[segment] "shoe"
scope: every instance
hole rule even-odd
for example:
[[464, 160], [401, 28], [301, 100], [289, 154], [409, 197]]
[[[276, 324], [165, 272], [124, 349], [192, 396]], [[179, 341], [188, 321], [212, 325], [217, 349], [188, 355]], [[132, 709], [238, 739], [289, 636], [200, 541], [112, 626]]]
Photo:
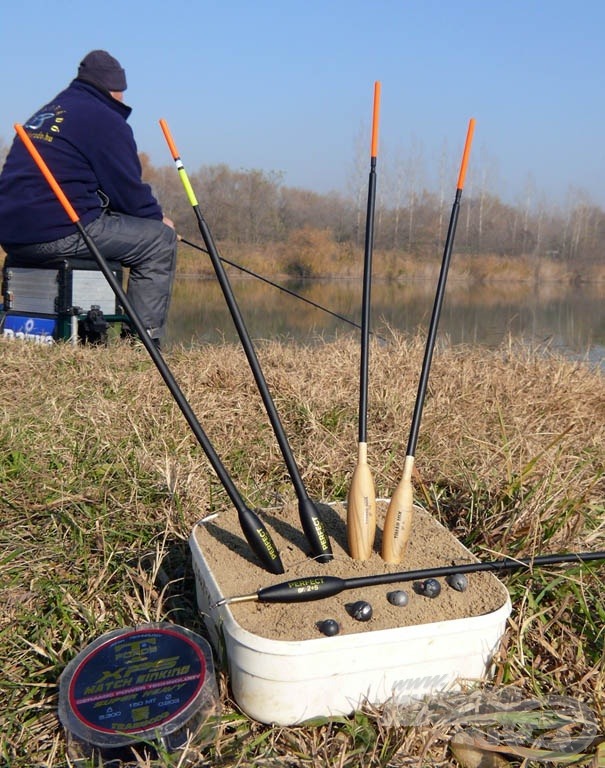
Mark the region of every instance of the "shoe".
[[[133, 344], [141, 341], [141, 340], [138, 334], [130, 328], [130, 326], [123, 325], [120, 335], [120, 338]], [[156, 348], [161, 351], [161, 343], [160, 338], [155, 337], [151, 337], [151, 340]]]

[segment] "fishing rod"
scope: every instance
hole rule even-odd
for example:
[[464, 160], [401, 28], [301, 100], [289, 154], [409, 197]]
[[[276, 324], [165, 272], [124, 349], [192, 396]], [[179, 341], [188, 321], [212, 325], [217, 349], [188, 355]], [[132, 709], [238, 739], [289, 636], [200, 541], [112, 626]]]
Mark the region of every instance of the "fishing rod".
[[495, 572], [505, 571], [510, 572], [552, 565], [571, 563], [578, 564], [605, 559], [605, 551], [554, 554], [521, 559], [507, 558], [496, 560], [420, 569], [408, 571], [347, 578], [324, 576], [303, 577], [262, 588], [254, 593], [223, 598], [212, 605], [216, 607], [236, 603], [256, 601], [267, 603], [296, 603], [314, 601], [334, 596], [346, 590], [389, 584], [486, 571]]
[[334, 558], [328, 534], [317, 507], [308, 495], [265, 379], [257, 356], [209, 228], [203, 216], [194, 192], [166, 121], [162, 119], [160, 125], [174, 161], [189, 201], [197, 218], [199, 229], [207, 249], [252, 372], [284, 459], [298, 499], [298, 510], [304, 533], [310, 546], [311, 556], [322, 564]]
[[469, 122], [453, 206], [450, 219], [430, 324], [407, 447], [402, 477], [390, 500], [386, 515], [383, 534], [382, 557], [388, 563], [398, 563], [402, 560], [411, 534], [413, 521], [413, 493], [412, 478], [417, 440], [436, 337], [437, 328], [442, 307], [448, 270], [451, 256], [470, 151], [476, 121], [472, 117]]
[[378, 138], [378, 125], [381, 84], [377, 81], [374, 86], [374, 95], [369, 178], [365, 235], [364, 264], [362, 290], [362, 315], [360, 349], [359, 419], [358, 426], [358, 458], [352, 477], [347, 500], [347, 537], [349, 552], [352, 558], [363, 561], [367, 560], [371, 557], [376, 529], [376, 503], [374, 482], [367, 460], [367, 430], [370, 307], [375, 204], [376, 196], [376, 169]]
[[21, 125], [15, 124], [15, 130], [72, 222], [76, 226], [86, 245], [114, 292], [176, 402], [209, 460], [223, 486], [237, 510], [240, 526], [251, 548], [268, 571], [275, 574], [285, 573], [279, 553], [267, 529], [256, 513], [246, 506], [235, 485], [213, 447], [160, 352], [153, 342], [123, 289], [94, 242], [81, 223], [78, 215], [28, 135]]
[[[293, 297], [305, 302], [310, 305], [358, 329], [362, 328], [359, 324], [347, 317], [331, 310], [285, 287], [257, 273], [222, 256], [218, 256], [222, 262], [266, 283], [267, 284], [280, 290]], [[201, 252], [208, 254], [208, 250], [179, 235], [179, 240], [183, 243]]]

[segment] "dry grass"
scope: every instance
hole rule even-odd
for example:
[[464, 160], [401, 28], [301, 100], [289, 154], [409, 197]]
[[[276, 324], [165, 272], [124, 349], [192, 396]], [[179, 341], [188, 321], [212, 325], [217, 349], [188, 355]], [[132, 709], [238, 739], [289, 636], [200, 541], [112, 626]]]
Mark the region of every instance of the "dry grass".
[[[58, 677], [73, 655], [104, 631], [151, 620], [171, 620], [202, 632], [195, 608], [187, 536], [200, 516], [229, 502], [144, 349], [116, 345], [98, 349], [1, 343], [0, 430], [1, 516], [0, 623], [3, 708], [0, 715], [0, 763], [11, 767], [67, 765], [64, 736], [56, 714]], [[416, 493], [422, 503], [482, 558], [605, 548], [605, 376], [585, 364], [513, 346], [494, 351], [463, 347], [441, 348], [435, 353], [416, 457]], [[597, 567], [564, 571], [524, 573], [506, 579], [514, 606], [497, 669], [496, 685], [541, 694], [565, 694], [587, 703], [605, 731], [604, 580]], [[360, 766], [454, 765], [449, 745], [452, 726], [402, 727], [374, 710], [310, 726], [272, 728], [249, 721], [229, 698], [228, 680], [221, 675], [223, 715], [215, 743], [200, 754], [158, 757], [157, 765]], [[307, 348], [268, 343], [259, 349], [259, 357], [310, 494], [317, 498], [344, 498], [357, 456], [358, 347], [354, 342], [342, 340]], [[234, 345], [169, 350], [165, 358], [241, 492], [250, 503], [262, 506], [294, 494], [242, 351]], [[385, 343], [373, 345], [370, 358], [369, 460], [379, 496], [388, 496], [400, 479], [425, 339], [394, 335]], [[597, 766], [596, 741], [578, 762]]]
[[[220, 255], [230, 262], [274, 279], [278, 276], [326, 278], [360, 278], [363, 270], [363, 241], [356, 245], [350, 242], [336, 243], [328, 231], [310, 228], [294, 231], [286, 243], [268, 243], [258, 247], [226, 241], [217, 245]], [[605, 279], [605, 269], [599, 261], [593, 263], [562, 261], [535, 255], [510, 256], [487, 253], [477, 254], [458, 253], [449, 270], [449, 280], [467, 285], [489, 284], [494, 287], [504, 283], [508, 287], [526, 284], [540, 291], [553, 282], [557, 286], [573, 284], [577, 280], [590, 283], [602, 283]], [[440, 247], [425, 253], [400, 249], [375, 249], [372, 272], [374, 278], [410, 282], [429, 281], [434, 284], [439, 274], [443, 253]], [[199, 235], [191, 240], [192, 246], [181, 242], [179, 248], [178, 269], [181, 274], [209, 276], [214, 275], [209, 257], [203, 251], [203, 241]], [[240, 270], [226, 263], [229, 274], [240, 275]]]

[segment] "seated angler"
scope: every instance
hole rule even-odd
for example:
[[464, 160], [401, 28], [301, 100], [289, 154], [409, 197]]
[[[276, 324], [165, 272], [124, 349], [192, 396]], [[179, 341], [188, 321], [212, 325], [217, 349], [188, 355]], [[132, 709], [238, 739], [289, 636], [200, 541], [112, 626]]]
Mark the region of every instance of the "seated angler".
[[[24, 127], [78, 214], [80, 221], [104, 257], [129, 268], [128, 295], [133, 307], [150, 336], [158, 346], [164, 332], [174, 277], [177, 241], [173, 223], [165, 217], [149, 186], [142, 181], [142, 170], [133, 133], [127, 121], [132, 109], [122, 101], [127, 86], [125, 73], [118, 61], [105, 51], [96, 49], [85, 56], [73, 81], [26, 122]], [[16, 138], [9, 152], [0, 177], [0, 243], [11, 260], [36, 265], [71, 257], [94, 260], [75, 225], [70, 221], [21, 141]]]

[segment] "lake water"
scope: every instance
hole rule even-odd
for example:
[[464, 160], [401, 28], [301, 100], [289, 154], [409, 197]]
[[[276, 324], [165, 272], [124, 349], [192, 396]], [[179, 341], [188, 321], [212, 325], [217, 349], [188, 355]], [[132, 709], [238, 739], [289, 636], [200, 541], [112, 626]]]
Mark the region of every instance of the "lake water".
[[[504, 283], [469, 289], [467, 285], [451, 282], [447, 285], [437, 336], [453, 343], [477, 344], [492, 348], [512, 339], [543, 346], [605, 366], [605, 285], [585, 284], [577, 286], [545, 284], [536, 288], [530, 285]], [[325, 309], [321, 309], [255, 278], [231, 278], [231, 286], [252, 340], [278, 339], [300, 344], [313, 344], [347, 335], [359, 338], [360, 330], [351, 324], [324, 311], [328, 310], [358, 324], [361, 316], [361, 280], [328, 280], [274, 281]], [[191, 277], [178, 277], [175, 283], [166, 343], [187, 345], [239, 340], [218, 281]], [[378, 334], [386, 328], [412, 333], [427, 333], [435, 295], [435, 285], [422, 282], [404, 284], [374, 280], [371, 292], [371, 328]]]

